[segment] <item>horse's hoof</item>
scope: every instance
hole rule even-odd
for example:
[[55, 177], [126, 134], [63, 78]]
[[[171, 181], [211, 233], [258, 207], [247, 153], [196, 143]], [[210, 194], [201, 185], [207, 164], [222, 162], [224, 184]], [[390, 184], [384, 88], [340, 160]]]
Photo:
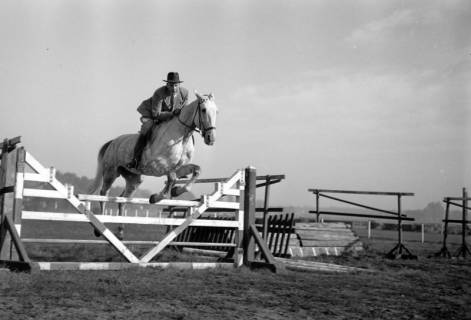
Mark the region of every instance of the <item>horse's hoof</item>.
[[96, 237], [100, 237], [102, 234], [96, 229], [94, 229], [94, 234]]
[[186, 192], [188, 190], [184, 187], [173, 187], [171, 190], [171, 196], [173, 197], [177, 197]]
[[158, 202], [162, 200], [163, 199], [165, 198], [162, 195], [158, 194], [154, 194], [152, 195], [151, 195], [149, 199], [149, 203], [153, 204]]

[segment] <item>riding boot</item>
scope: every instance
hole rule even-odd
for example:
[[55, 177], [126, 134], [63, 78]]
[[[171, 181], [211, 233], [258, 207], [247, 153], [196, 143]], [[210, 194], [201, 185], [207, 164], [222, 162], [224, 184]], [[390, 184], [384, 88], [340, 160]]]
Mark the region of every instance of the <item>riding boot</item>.
[[133, 169], [137, 169], [138, 166], [141, 160], [142, 154], [147, 143], [147, 136], [142, 134], [140, 134], [134, 148], [134, 155], [133, 160], [126, 166], [129, 168]]

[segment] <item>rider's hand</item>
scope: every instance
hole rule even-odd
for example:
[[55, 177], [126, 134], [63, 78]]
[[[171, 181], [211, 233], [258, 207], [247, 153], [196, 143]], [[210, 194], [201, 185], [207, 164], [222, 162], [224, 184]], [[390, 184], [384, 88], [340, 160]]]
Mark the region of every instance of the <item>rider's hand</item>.
[[177, 116], [181, 113], [181, 109], [178, 108], [174, 110], [173, 113], [176, 117]]

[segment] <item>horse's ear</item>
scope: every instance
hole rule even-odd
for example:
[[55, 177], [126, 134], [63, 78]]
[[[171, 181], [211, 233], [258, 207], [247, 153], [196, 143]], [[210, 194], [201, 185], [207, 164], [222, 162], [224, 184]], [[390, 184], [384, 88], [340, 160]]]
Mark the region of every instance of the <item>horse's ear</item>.
[[208, 97], [210, 100], [214, 99], [214, 97], [213, 93], [209, 93]]
[[194, 92], [196, 96], [199, 100], [203, 100], [203, 97], [195, 90]]

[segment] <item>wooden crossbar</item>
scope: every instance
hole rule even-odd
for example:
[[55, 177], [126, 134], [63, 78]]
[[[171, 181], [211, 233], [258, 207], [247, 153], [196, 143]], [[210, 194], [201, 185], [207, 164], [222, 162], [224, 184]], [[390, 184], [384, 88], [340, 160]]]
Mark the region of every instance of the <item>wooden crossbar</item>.
[[[105, 240], [95, 239], [66, 239], [44, 238], [24, 238], [20, 240], [25, 243], [38, 243], [61, 244], [67, 244], [71, 243], [78, 244], [109, 244], [109, 242]], [[214, 247], [234, 247], [237, 245], [233, 243], [225, 243], [203, 242], [196, 242], [174, 241], [169, 244], [176, 246]], [[124, 240], [122, 241], [124, 244], [139, 245], [156, 245], [161, 241], [131, 240]]]
[[343, 193], [352, 194], [373, 195], [384, 195], [399, 196], [397, 195], [406, 196], [412, 196], [416, 195], [414, 193], [406, 192], [387, 192], [373, 191], [343, 190], [320, 189], [319, 189], [308, 189], [309, 192], [316, 193], [322, 193], [320, 192], [329, 193]]
[[52, 271], [55, 270], [66, 270], [70, 271], [75, 270], [118, 270], [142, 268], [154, 268], [165, 269], [169, 268], [176, 269], [191, 269], [196, 270], [221, 268], [230, 269], [234, 269], [234, 264], [230, 263], [208, 262], [163, 262], [141, 263], [131, 263], [109, 262], [34, 262], [33, 264], [40, 270]]
[[[177, 226], [182, 224], [185, 220], [185, 218], [171, 218], [149, 217], [123, 216], [99, 215], [94, 216], [102, 223], [118, 223], [131, 224], [154, 225], [166, 225]], [[59, 221], [76, 222], [90, 222], [84, 214], [71, 213], [49, 212], [27, 211], [23, 211], [22, 219], [27, 220]], [[232, 220], [220, 220], [198, 219], [189, 224], [192, 226], [206, 226], [226, 228], [236, 228], [241, 229], [242, 227], [241, 222]]]
[[[367, 214], [346, 213], [341, 212], [321, 211], [318, 212], [310, 209], [309, 213], [314, 213], [326, 215], [331, 215], [346, 216], [353, 217], [374, 218], [378, 219], [395, 220], [399, 220], [399, 219], [396, 215], [396, 217], [392, 216], [386, 216]], [[405, 221], [415, 221], [415, 218], [407, 217], [408, 216], [401, 215], [400, 219]]]

